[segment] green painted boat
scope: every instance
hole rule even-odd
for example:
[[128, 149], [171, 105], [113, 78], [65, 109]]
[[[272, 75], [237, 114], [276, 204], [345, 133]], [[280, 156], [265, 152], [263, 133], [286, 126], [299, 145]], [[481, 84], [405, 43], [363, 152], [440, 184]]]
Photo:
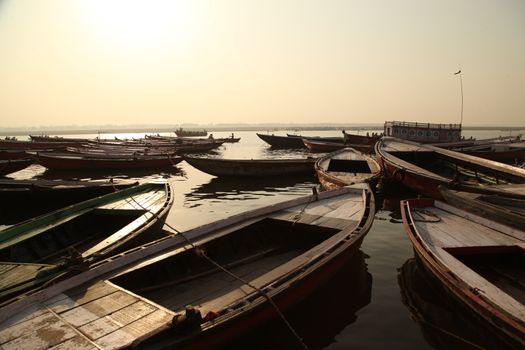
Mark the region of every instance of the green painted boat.
[[0, 231], [0, 303], [7, 303], [21, 294], [45, 284], [64, 279], [81, 271], [86, 271], [96, 262], [166, 235], [161, 229], [173, 202], [172, 189], [168, 182], [162, 181], [141, 184], [75, 204], [23, 222]]

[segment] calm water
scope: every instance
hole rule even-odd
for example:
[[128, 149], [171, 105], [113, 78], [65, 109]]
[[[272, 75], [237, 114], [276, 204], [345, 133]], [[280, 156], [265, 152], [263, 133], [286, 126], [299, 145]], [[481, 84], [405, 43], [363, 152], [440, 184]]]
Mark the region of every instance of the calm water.
[[[375, 221], [361, 248], [361, 253], [330, 282], [287, 314], [289, 321], [311, 349], [428, 349], [475, 348], [467, 342], [476, 342], [485, 348], [493, 348], [479, 337], [486, 333], [480, 324], [470, 318], [463, 322], [449, 322], [467, 317], [468, 312], [457, 307], [451, 308], [451, 303], [441, 294], [437, 292], [439, 286], [420, 282], [428, 278], [412, 258], [414, 254], [397, 211], [398, 198], [386, 199], [383, 207], [380, 194]], [[184, 230], [237, 213], [310, 193], [318, 184], [315, 177], [269, 179], [265, 180], [223, 180], [199, 171], [182, 161], [172, 172], [147, 172], [113, 175], [122, 178], [130, 177], [144, 180], [162, 177], [171, 179], [175, 194], [175, 200], [166, 222], [178, 230]], [[241, 142], [233, 144], [225, 144], [211, 154], [216, 157], [249, 159], [266, 158], [301, 157], [310, 156], [306, 150], [272, 150], [252, 132], [235, 132], [236, 137], [241, 137]], [[298, 348], [298, 344], [278, 319], [231, 344], [228, 348], [245, 349], [263, 349]], [[12, 176], [18, 178], [42, 177], [47, 178], [92, 178], [111, 177], [107, 174], [85, 174], [49, 173], [37, 164]], [[509, 132], [489, 131], [465, 131], [464, 136], [482, 138], [509, 134]], [[340, 131], [307, 131], [304, 135], [339, 136]], [[113, 134], [106, 137], [140, 137], [144, 134]], [[228, 137], [230, 132], [214, 132], [214, 137]], [[73, 135], [91, 137], [97, 135]], [[286, 132], [275, 132], [282, 135]]]

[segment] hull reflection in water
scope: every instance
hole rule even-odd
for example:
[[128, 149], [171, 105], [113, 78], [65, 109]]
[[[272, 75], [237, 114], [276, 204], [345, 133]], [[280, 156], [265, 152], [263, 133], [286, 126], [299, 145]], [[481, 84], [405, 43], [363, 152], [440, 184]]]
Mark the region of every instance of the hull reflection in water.
[[418, 260], [413, 258], [406, 261], [399, 271], [398, 280], [401, 292], [402, 301], [409, 310], [413, 320], [418, 323], [424, 337], [433, 348], [446, 350], [451, 349], [515, 349], [517, 345], [509, 344], [499, 337], [498, 333], [487, 327], [485, 322], [477, 318], [475, 314], [447, 292], [443, 288], [435, 278], [426, 271], [424, 265]]
[[185, 202], [195, 202], [201, 204], [202, 200], [210, 199], [233, 200], [259, 199], [266, 196], [273, 196], [277, 194], [290, 195], [304, 194], [305, 190], [310, 193], [310, 188], [317, 186], [316, 181], [314, 176], [294, 176], [289, 178], [253, 178], [247, 179], [225, 178], [212, 178], [209, 182], [193, 188], [191, 192], [185, 195]]
[[[325, 283], [314, 293], [286, 312], [285, 317], [301, 337], [310, 350], [324, 348], [335, 341], [335, 337], [349, 325], [357, 320], [356, 313], [371, 302], [372, 275], [367, 271], [364, 252], [359, 251], [329, 281]], [[283, 323], [274, 321], [266, 324], [226, 346], [227, 349], [303, 349]]]

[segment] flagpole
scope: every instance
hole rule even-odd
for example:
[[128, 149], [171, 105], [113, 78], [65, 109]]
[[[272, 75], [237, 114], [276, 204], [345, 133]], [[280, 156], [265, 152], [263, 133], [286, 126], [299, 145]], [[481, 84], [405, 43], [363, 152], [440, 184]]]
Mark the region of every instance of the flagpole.
[[460, 126], [462, 125], [463, 115], [463, 104], [464, 100], [463, 93], [462, 74], [461, 67], [460, 67], [459, 71], [453, 74], [455, 75], [459, 75], [460, 87], [461, 100], [460, 119]]

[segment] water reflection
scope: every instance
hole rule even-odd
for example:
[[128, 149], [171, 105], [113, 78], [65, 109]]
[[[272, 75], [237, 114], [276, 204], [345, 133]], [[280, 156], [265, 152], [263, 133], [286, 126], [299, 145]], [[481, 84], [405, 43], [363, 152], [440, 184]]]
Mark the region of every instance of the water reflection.
[[[367, 270], [364, 253], [358, 251], [330, 280], [321, 286], [312, 294], [284, 313], [287, 320], [301, 337], [309, 349], [322, 349], [334, 342], [335, 337], [344, 329], [357, 320], [356, 312], [370, 303], [371, 299], [372, 277]], [[230, 349], [302, 349], [299, 343], [291, 334], [290, 330], [284, 326], [283, 321], [275, 319], [258, 328], [254, 331], [238, 339], [225, 348]]]
[[110, 170], [106, 171], [100, 170], [60, 171], [53, 171], [49, 169], [42, 173], [35, 176], [35, 178], [62, 180], [90, 180], [113, 179], [129, 179], [143, 182], [160, 178], [169, 178], [177, 176], [185, 176], [184, 171], [177, 167], [173, 167], [168, 169], [145, 169], [123, 170]]
[[292, 195], [301, 194], [313, 187], [317, 186], [316, 178], [313, 176], [295, 176], [291, 177], [282, 177], [248, 178], [242, 179], [227, 177], [214, 177], [207, 183], [200, 184], [185, 195], [185, 201], [188, 203], [212, 199], [239, 201], [250, 199], [257, 199], [267, 196], [274, 196], [277, 194]]
[[510, 345], [506, 340], [501, 338], [501, 332], [497, 332], [491, 329], [488, 324], [479, 319], [473, 312], [448, 293], [440, 283], [427, 271], [419, 260], [413, 258], [406, 261], [399, 271], [398, 280], [401, 291], [402, 301], [409, 310], [413, 320], [417, 322], [426, 341], [435, 349], [509, 349], [518, 348], [518, 344]]

